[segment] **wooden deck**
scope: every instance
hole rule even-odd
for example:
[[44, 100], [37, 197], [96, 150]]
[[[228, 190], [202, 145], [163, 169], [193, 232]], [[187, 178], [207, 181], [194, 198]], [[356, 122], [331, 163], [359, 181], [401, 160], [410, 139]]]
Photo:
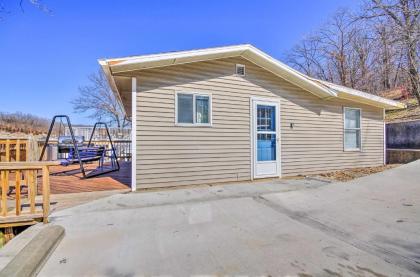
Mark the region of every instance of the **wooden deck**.
[[[55, 167], [51, 167], [51, 172], [59, 172], [65, 170], [74, 170], [74, 171], [64, 174], [50, 176], [50, 181], [51, 193], [54, 194], [73, 193], [98, 191], [115, 190], [129, 189], [131, 184], [131, 163], [122, 161], [120, 163], [121, 167], [119, 171], [113, 172], [95, 177], [86, 179], [81, 179], [81, 175], [78, 164], [72, 165], [65, 167], [59, 166]], [[84, 169], [89, 170], [95, 169], [98, 164], [95, 163], [91, 164], [86, 164]]]
[[[34, 161], [30, 162], [0, 162], [1, 205], [0, 228], [8, 228], [8, 234], [12, 235], [10, 228], [18, 226], [29, 225], [34, 224], [41, 219], [44, 223], [48, 223], [48, 218], [50, 211], [50, 184], [49, 179], [50, 167], [58, 165], [58, 162], [46, 161]], [[38, 187], [41, 190], [40, 197], [37, 196]], [[26, 193], [22, 192], [26, 189]], [[10, 191], [14, 191], [13, 195]], [[39, 177], [37, 182], [37, 175]]]
[[[40, 221], [48, 224], [48, 217], [51, 211], [51, 204], [54, 210], [60, 208], [69, 207], [106, 196], [107, 194], [118, 193], [129, 190], [131, 182], [131, 162], [120, 162], [121, 170], [82, 180], [80, 170], [77, 164], [66, 167], [59, 166], [59, 161], [49, 161], [13, 162], [9, 161], [7, 162], [0, 162], [0, 186], [1, 190], [0, 209], [0, 227], [5, 235], [5, 241], [10, 240], [13, 236], [13, 227], [32, 225]], [[97, 168], [97, 163], [85, 165], [85, 170], [87, 174]], [[66, 173], [54, 174], [62, 171], [66, 169]]]

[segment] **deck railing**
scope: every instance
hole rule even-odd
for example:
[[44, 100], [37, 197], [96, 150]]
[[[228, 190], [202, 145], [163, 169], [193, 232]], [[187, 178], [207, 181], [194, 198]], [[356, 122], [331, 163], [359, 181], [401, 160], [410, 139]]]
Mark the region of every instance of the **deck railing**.
[[[34, 161], [38, 160], [45, 140], [39, 140], [32, 136], [31, 137], [17, 138], [0, 138], [0, 162]], [[113, 143], [116, 153], [118, 159], [124, 161], [130, 161], [132, 153], [132, 145], [131, 140], [115, 139]], [[57, 148], [48, 148], [45, 156], [45, 160], [53, 160], [57, 158]], [[109, 150], [111, 146], [108, 140], [95, 140], [91, 142], [95, 145], [99, 145], [106, 146]], [[50, 145], [57, 145], [57, 140], [51, 140]]]
[[[34, 223], [38, 220], [42, 220], [45, 224], [48, 222], [48, 217], [50, 210], [50, 195], [49, 166], [58, 165], [58, 162], [0, 162], [1, 205], [0, 214], [0, 227], [6, 227], [24, 225]], [[37, 199], [38, 189], [38, 181], [41, 180], [41, 200]], [[40, 178], [37, 177], [40, 172]]]
[[[113, 140], [113, 146], [114, 146], [117, 157], [119, 160], [130, 161], [131, 159], [131, 140]], [[91, 142], [95, 145], [99, 145], [107, 147], [108, 149], [112, 148], [108, 140], [96, 140]]]
[[[131, 140], [113, 140], [113, 145], [115, 149], [118, 160], [129, 161], [131, 160], [132, 151]], [[57, 158], [56, 157], [57, 148], [52, 147], [46, 149], [46, 154], [44, 155], [45, 159], [52, 157], [51, 159]], [[108, 149], [112, 148], [108, 140], [93, 140], [91, 144], [104, 146]], [[43, 141], [38, 141], [37, 153], [38, 157], [39, 157], [41, 150], [45, 142]], [[58, 141], [56, 140], [50, 140], [49, 143], [51, 146], [57, 145]]]
[[29, 160], [30, 148], [30, 143], [29, 139], [0, 139], [0, 162], [23, 161], [27, 161]]

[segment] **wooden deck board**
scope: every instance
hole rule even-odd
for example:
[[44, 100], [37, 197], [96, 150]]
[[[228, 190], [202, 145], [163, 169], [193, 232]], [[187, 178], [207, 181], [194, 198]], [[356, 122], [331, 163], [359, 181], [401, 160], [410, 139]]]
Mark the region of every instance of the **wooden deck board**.
[[[86, 179], [81, 179], [82, 174], [78, 171], [80, 165], [76, 164], [65, 167], [51, 167], [51, 172], [56, 172], [75, 169], [74, 172], [58, 175], [51, 175], [50, 178], [51, 193], [54, 194], [71, 193], [96, 191], [113, 190], [126, 189], [130, 188], [131, 182], [131, 162], [120, 162], [121, 167], [119, 171], [113, 172], [95, 177]], [[95, 163], [85, 165], [85, 170], [93, 170], [98, 165]], [[39, 191], [41, 188], [38, 188]]]
[[[51, 166], [50, 168], [52, 173], [57, 172], [72, 170], [71, 172], [63, 174], [50, 176], [50, 186], [51, 194], [75, 193], [82, 192], [87, 192], [113, 190], [129, 189], [131, 184], [131, 162], [120, 162], [120, 171], [117, 171], [91, 178], [85, 179], [80, 178], [82, 175], [78, 164], [71, 165], [66, 167], [58, 166]], [[9, 186], [14, 188], [15, 182], [15, 173], [9, 173]], [[85, 164], [85, 169], [87, 173], [91, 170], [95, 169], [97, 165], [95, 162], [91, 164]], [[23, 182], [22, 187], [22, 194], [27, 195], [28, 191], [26, 182]], [[8, 194], [8, 199], [14, 199], [15, 193], [13, 190], [9, 196]], [[39, 195], [42, 191], [42, 187], [39, 185], [37, 189]], [[38, 177], [38, 184], [42, 184], [42, 180]]]
[[[2, 189], [7, 193], [3, 194], [4, 200], [2, 215], [0, 218], [0, 228], [27, 225], [31, 225], [42, 219], [46, 222], [46, 216], [49, 212], [48, 208], [43, 213], [44, 209], [39, 210], [39, 207], [50, 207], [46, 203], [50, 203], [49, 196], [45, 200], [42, 196], [43, 187], [48, 191], [48, 182], [50, 185], [49, 190], [51, 194], [55, 194], [59, 197], [63, 197], [68, 194], [73, 202], [82, 202], [92, 198], [93, 199], [97, 196], [89, 194], [89, 192], [106, 193], [106, 191], [115, 192], [123, 190], [127, 191], [130, 187], [131, 183], [131, 166], [130, 162], [120, 162], [121, 170], [82, 180], [80, 170], [77, 164], [65, 167], [57, 166], [50, 166], [51, 173], [67, 170], [74, 170], [71, 172], [58, 175], [52, 175], [48, 177], [48, 171], [44, 169], [44, 177], [38, 169], [38, 184], [36, 189], [38, 196], [36, 196], [37, 200], [34, 197], [33, 208], [34, 212], [30, 213], [32, 204], [29, 201], [28, 180], [32, 180], [28, 174], [22, 174], [18, 169], [7, 173], [8, 176], [2, 176], [4, 180]], [[93, 163], [85, 166], [86, 173], [96, 168], [97, 164]], [[16, 194], [16, 187], [21, 187], [20, 193]], [[71, 201], [65, 200], [67, 206], [71, 205]], [[71, 195], [75, 193], [82, 193], [78, 195]], [[18, 196], [24, 196], [21, 200]], [[18, 197], [20, 201], [15, 201]], [[3, 175], [6, 175], [3, 170]], [[9, 187], [11, 190], [9, 194]], [[19, 208], [16, 209], [17, 204]]]

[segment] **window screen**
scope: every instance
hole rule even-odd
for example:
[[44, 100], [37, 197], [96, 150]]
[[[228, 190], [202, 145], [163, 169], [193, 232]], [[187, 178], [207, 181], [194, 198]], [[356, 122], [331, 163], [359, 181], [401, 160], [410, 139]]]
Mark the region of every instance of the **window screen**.
[[361, 150], [361, 113], [360, 109], [346, 108], [344, 110], [344, 150]]
[[191, 94], [178, 94], [177, 97], [178, 97], [177, 101], [178, 105], [177, 109], [178, 115], [177, 113], [178, 122], [181, 123], [193, 123], [193, 95]]

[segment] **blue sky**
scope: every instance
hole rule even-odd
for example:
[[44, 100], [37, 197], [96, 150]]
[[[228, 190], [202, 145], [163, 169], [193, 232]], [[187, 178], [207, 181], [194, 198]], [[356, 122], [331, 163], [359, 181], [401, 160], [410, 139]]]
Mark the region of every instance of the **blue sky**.
[[87, 84], [87, 75], [98, 70], [97, 59], [169, 51], [181, 50], [246, 43], [250, 43], [273, 56], [279, 58], [306, 34], [314, 30], [324, 22], [339, 8], [355, 8], [360, 2], [352, 0], [333, 1], [329, 0], [273, 1], [143, 1], [128, 0], [112, 1], [52, 0], [44, 2], [52, 12], [48, 15], [31, 6], [28, 2], [24, 2], [24, 13], [19, 10], [19, 0], [6, 0], [6, 8], [10, 11], [0, 22], [0, 58], [2, 62], [0, 69], [0, 90], [1, 100], [0, 111], [7, 112], [19, 111], [49, 118], [56, 114], [70, 114], [73, 123], [89, 123], [93, 121], [82, 114], [74, 114], [70, 101], [77, 96], [78, 86]]

